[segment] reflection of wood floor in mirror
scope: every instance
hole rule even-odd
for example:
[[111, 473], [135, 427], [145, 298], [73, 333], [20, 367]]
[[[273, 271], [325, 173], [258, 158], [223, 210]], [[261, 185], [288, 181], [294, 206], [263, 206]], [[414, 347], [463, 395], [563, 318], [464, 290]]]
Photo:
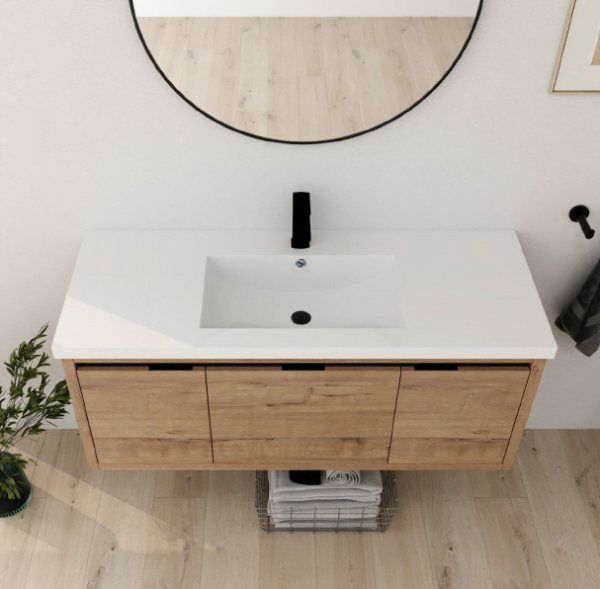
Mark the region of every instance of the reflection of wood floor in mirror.
[[147, 46], [164, 73], [179, 91], [202, 110], [228, 125], [260, 136], [291, 141], [313, 141], [330, 139], [363, 131], [397, 116], [432, 88], [448, 69], [462, 48], [473, 24], [473, 18], [442, 17], [430, 18], [208, 18], [143, 17], [138, 19]]

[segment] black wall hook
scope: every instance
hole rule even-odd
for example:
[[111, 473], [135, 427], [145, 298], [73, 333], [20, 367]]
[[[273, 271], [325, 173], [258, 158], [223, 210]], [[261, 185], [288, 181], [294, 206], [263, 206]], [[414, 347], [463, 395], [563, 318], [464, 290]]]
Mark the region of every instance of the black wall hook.
[[570, 210], [569, 214], [569, 218], [574, 222], [578, 222], [584, 234], [587, 239], [591, 239], [595, 235], [595, 231], [590, 226], [587, 220], [590, 214], [589, 208], [584, 205], [577, 205]]

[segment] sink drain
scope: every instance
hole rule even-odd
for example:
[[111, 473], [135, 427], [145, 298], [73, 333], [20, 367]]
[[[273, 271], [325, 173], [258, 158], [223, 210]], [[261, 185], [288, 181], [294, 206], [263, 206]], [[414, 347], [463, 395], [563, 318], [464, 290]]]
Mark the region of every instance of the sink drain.
[[291, 316], [293, 323], [300, 325], [308, 324], [311, 320], [311, 316], [308, 312], [302, 311], [295, 311]]

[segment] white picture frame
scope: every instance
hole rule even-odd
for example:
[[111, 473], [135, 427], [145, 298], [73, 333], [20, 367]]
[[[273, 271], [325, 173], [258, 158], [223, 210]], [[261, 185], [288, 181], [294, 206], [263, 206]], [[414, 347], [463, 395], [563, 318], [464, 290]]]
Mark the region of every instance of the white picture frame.
[[555, 94], [583, 94], [600, 93], [600, 65], [593, 64], [594, 54], [599, 43], [600, 20], [600, 0], [571, 0], [563, 32], [549, 92]]

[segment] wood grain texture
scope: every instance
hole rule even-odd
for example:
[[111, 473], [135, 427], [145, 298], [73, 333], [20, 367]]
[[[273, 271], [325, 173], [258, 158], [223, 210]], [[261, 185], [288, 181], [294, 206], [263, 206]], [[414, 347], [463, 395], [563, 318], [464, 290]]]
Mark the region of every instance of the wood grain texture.
[[317, 460], [350, 459], [386, 462], [400, 372], [398, 367], [365, 368], [361, 367], [328, 367], [322, 371], [301, 371], [267, 367], [230, 368], [208, 367], [207, 372], [215, 464], [228, 464], [292, 460], [301, 462], [310, 459]]
[[96, 439], [149, 438], [172, 440], [208, 439], [208, 414], [204, 369], [184, 370], [149, 370], [147, 366], [102, 368], [82, 367], [77, 370], [90, 422]]
[[93, 438], [91, 432], [91, 428], [88, 420], [87, 411], [81, 390], [74, 361], [70, 360], [61, 360], [72, 404], [77, 421], [87, 461], [90, 469], [95, 470], [99, 469], [99, 465]]
[[92, 542], [105, 473], [88, 469], [80, 438], [75, 431], [58, 431], [60, 438], [56, 454], [52, 453], [52, 462], [47, 464], [46, 475], [44, 479], [46, 487], [46, 505], [37, 535], [33, 556], [24, 589], [76, 587], [84, 587], [86, 565]]
[[[279, 589], [283, 587], [287, 589], [317, 589], [316, 551], [315, 546], [317, 540], [313, 534], [261, 534], [259, 542], [259, 588], [264, 589]], [[277, 562], [285, 562], [288, 566], [272, 566]]]
[[106, 472], [101, 497], [95, 520], [94, 532], [85, 573], [86, 583], [85, 587], [91, 589], [123, 589], [123, 587], [141, 589], [148, 547], [148, 543], [154, 523], [151, 516], [155, 478], [155, 473], [151, 471], [137, 471], [133, 472]]
[[529, 374], [529, 369], [525, 367], [460, 367], [456, 371], [416, 370], [409, 368], [403, 368], [396, 412], [390, 456], [390, 463], [449, 463], [453, 464], [480, 463], [498, 464], [502, 462], [521, 402]]
[[[177, 359], [176, 364], [207, 366], [220, 365], [249, 365], [256, 364], [261, 365], [308, 364], [342, 365], [346, 364], [357, 365], [377, 365], [388, 364], [396, 366], [411, 366], [417, 364], [487, 364], [529, 365], [535, 361], [534, 359], [429, 359], [379, 359], [375, 358], [363, 359], [334, 359], [310, 358], [296, 359], [292, 358], [264, 359], [246, 359], [242, 358], [214, 359], [209, 360], [203, 359]], [[155, 358], [142, 360], [136, 359], [74, 359], [75, 365], [92, 366], [128, 365], [173, 364], [173, 359]]]
[[473, 497], [468, 473], [446, 472], [424, 472], [418, 474], [419, 485], [432, 569], [436, 588], [453, 589], [494, 589], [483, 542], [483, 537], [476, 505]]
[[518, 464], [515, 462], [511, 470], [491, 471], [475, 471], [470, 473], [471, 484], [473, 491], [474, 497], [483, 498], [521, 498], [526, 497], [526, 494]]
[[239, 70], [236, 82], [235, 112], [232, 126], [246, 132], [265, 137], [267, 130], [267, 110], [261, 107], [267, 102], [268, 92], [268, 69], [269, 23], [263, 19], [244, 18], [240, 49]]
[[394, 437], [417, 438], [421, 437], [430, 438], [488, 440], [507, 439], [510, 435], [529, 375], [529, 369], [522, 367], [461, 367], [453, 371], [403, 369], [394, 433]]
[[45, 498], [34, 498], [27, 509], [8, 521], [0, 520], [0, 589], [24, 589], [32, 560], [35, 554], [35, 549], [46, 504]]
[[145, 42], [154, 59], [171, 83], [190, 101], [209, 115], [230, 126], [263, 137], [288, 141], [318, 141], [342, 137], [363, 131], [383, 123], [403, 112], [433, 88], [450, 67], [466, 42], [474, 21], [471, 17], [385, 18], [340, 17], [259, 18], [237, 17], [141, 17], [137, 19]]
[[508, 440], [488, 440], [480, 441], [469, 439], [451, 439], [445, 438], [429, 439], [394, 438], [390, 455], [390, 464], [399, 464], [420, 466], [430, 469], [434, 469], [436, 465], [446, 464], [455, 469], [472, 465], [487, 465], [491, 469], [501, 469], [501, 461], [507, 445]]
[[288, 138], [295, 141], [299, 140], [299, 106], [298, 81], [295, 74], [296, 68], [296, 49], [294, 23], [292, 19], [275, 18], [270, 21], [268, 43], [268, 71], [267, 102], [269, 106], [267, 113], [267, 128], [266, 135], [274, 139], [284, 140]]
[[[501, 464], [499, 457], [508, 442], [503, 438], [496, 439], [483, 429], [471, 431], [465, 428], [475, 425], [469, 421], [477, 411], [476, 404], [464, 413], [465, 420], [456, 419], [444, 425], [455, 428], [454, 438], [439, 438], [439, 423], [445, 420], [434, 412], [431, 416], [435, 437], [405, 438], [395, 435], [394, 453], [390, 451], [390, 444], [382, 433], [387, 426], [381, 426], [382, 420], [364, 419], [365, 411], [359, 407], [361, 425], [370, 437], [358, 437], [356, 428], [349, 432], [343, 420], [327, 419], [324, 414], [313, 430], [327, 431], [327, 437], [320, 437], [313, 431], [307, 439], [293, 437], [315, 408], [314, 404], [294, 402], [295, 385], [286, 379], [282, 385], [292, 391], [292, 404], [279, 394], [277, 403], [268, 403], [268, 419], [254, 415], [244, 408], [244, 427], [251, 436], [273, 423], [270, 417], [279, 415], [282, 423], [281, 432], [253, 440], [254, 447], [248, 445], [245, 437], [228, 436], [214, 437], [214, 446], [222, 456], [234, 456], [235, 462], [223, 461], [211, 466], [210, 421], [207, 408], [200, 407], [200, 414], [208, 424], [208, 435], [206, 440], [186, 439], [195, 430], [194, 421], [190, 422], [184, 395], [179, 406], [175, 405], [176, 424], [160, 437], [147, 438], [131, 436], [156, 435], [157, 427], [162, 424], [162, 401], [142, 407], [146, 413], [145, 419], [127, 420], [127, 411], [137, 409], [128, 392], [125, 413], [111, 411], [113, 406], [102, 387], [109, 381], [119, 381], [111, 399], [118, 403], [124, 393], [131, 390], [131, 384], [142, 376], [136, 393], [143, 403], [147, 401], [145, 391], [151, 390], [156, 377], [161, 395], [171, 386], [169, 374], [187, 375], [195, 385], [204, 386], [197, 374], [204, 372], [205, 366], [195, 366], [192, 371], [148, 370], [148, 364], [115, 365], [99, 362], [81, 367], [82, 377], [100, 403], [97, 413], [99, 428], [94, 427], [95, 447], [101, 449], [103, 455], [102, 468], [121, 469], [149, 469], [260, 468], [289, 468], [288, 458], [303, 468], [361, 467], [404, 470], [414, 468], [493, 470], [510, 468], [510, 452]], [[502, 389], [512, 379], [517, 379], [529, 369], [524, 365], [505, 367], [499, 362], [497, 368], [459, 365], [465, 381], [476, 379], [479, 372], [490, 377], [490, 382], [480, 385], [483, 393], [494, 395], [490, 388]], [[529, 379], [525, 400], [521, 403], [519, 416], [512, 431], [518, 435], [528, 415], [543, 363], [535, 363], [534, 378]], [[376, 371], [387, 367], [366, 365], [361, 367], [325, 363], [327, 372], [349, 370]], [[227, 414], [235, 420], [237, 411], [230, 406], [227, 410], [216, 408], [217, 420], [232, 432], [230, 425], [226, 420]], [[465, 393], [462, 389], [457, 395], [446, 395], [444, 411], [455, 401], [460, 408]], [[427, 422], [425, 418], [419, 421], [404, 410], [395, 427], [404, 427], [403, 419], [413, 420], [418, 428]], [[261, 367], [250, 365], [245, 369], [293, 374], [275, 365]], [[208, 371], [240, 371], [238, 366], [208, 366]], [[411, 371], [411, 367], [388, 366], [387, 370], [403, 370], [409, 375], [428, 371]], [[300, 371], [306, 380], [304, 384], [310, 388], [311, 375], [320, 371]], [[505, 414], [507, 394], [496, 396]], [[335, 406], [335, 394], [328, 400], [337, 414], [342, 415]], [[492, 420], [489, 425], [502, 428], [502, 424]], [[356, 379], [352, 376], [345, 381], [348, 385]], [[513, 441], [510, 447], [512, 452], [518, 445]], [[226, 430], [217, 426], [217, 432], [221, 434]], [[261, 410], [254, 407], [251, 411], [260, 414]], [[169, 438], [184, 438], [174, 443]], [[457, 433], [461, 428], [464, 435], [459, 438]], [[230, 397], [218, 395], [230, 403]], [[386, 446], [390, 460], [385, 460]], [[457, 374], [451, 370], [442, 374]], [[495, 378], [498, 370], [502, 378]], [[438, 393], [445, 396], [445, 388]]]
[[527, 495], [553, 589], [569, 589], [574, 587], [589, 589], [596, 589], [600, 587], [600, 558], [585, 511], [581, 504], [575, 477], [570, 473], [570, 465], [558, 431], [538, 430], [526, 432], [519, 456], [519, 461]]
[[434, 586], [433, 575], [430, 562], [428, 545], [420, 494], [416, 472], [400, 472], [395, 475], [398, 497], [398, 511], [388, 531], [384, 534], [376, 534], [371, 538], [377, 589], [396, 589], [401, 588], [428, 589]]
[[530, 412], [542, 377], [546, 362], [545, 360], [537, 360], [531, 363], [530, 373], [525, 390], [513, 428], [510, 441], [503, 461], [504, 468], [511, 469], [517, 454]]
[[368, 534], [351, 534], [317, 534], [315, 538], [316, 578], [320, 587], [326, 587], [330, 589], [359, 589], [376, 586], [374, 557], [372, 541], [374, 535]]
[[97, 438], [96, 447], [101, 460], [100, 465], [102, 469], [119, 469], [123, 468], [136, 469], [167, 469], [184, 470], [204, 467], [212, 463], [212, 454], [210, 440], [178, 440], [122, 438]]
[[171, 470], [157, 472], [154, 494], [155, 498], [206, 498], [208, 491], [208, 472], [204, 471]]
[[[307, 459], [300, 462], [294, 461], [293, 467], [300, 466], [307, 470], [350, 469], [360, 468], [369, 470], [408, 471], [434, 470], [439, 471], [497, 471], [502, 470], [502, 464], [478, 463], [472, 463], [466, 462], [453, 464], [447, 463], [396, 463], [392, 464], [387, 462], [380, 463], [369, 460], [368, 464], [359, 462], [354, 458], [346, 459]], [[180, 468], [184, 470], [228, 471], [283, 470], [290, 470], [289, 460], [275, 462], [271, 460], [267, 462], [240, 463], [232, 464], [186, 464], [174, 466], [167, 464], [154, 465], [141, 463], [133, 466], [126, 464], [111, 465], [108, 470], [140, 470], [173, 471], [173, 468]]]
[[204, 548], [200, 589], [228, 588], [245, 589], [263, 589], [259, 583], [259, 547], [261, 534], [254, 508], [254, 473], [210, 472], [204, 536]]
[[204, 369], [152, 371], [146, 366], [133, 367], [80, 367], [77, 372], [100, 464], [104, 468], [120, 465], [139, 467], [143, 465], [169, 465], [173, 468], [183, 468], [192, 464], [199, 465], [212, 463], [208, 406]]
[[483, 532], [487, 557], [494, 589], [547, 589], [552, 587], [527, 499], [479, 498], [476, 502]]
[[[47, 497], [49, 493], [52, 478], [63, 436], [63, 432], [59, 430], [49, 430], [40, 435], [20, 441], [18, 451], [20, 452], [23, 447], [29, 450], [31, 454], [24, 453], [24, 458], [31, 458], [32, 462], [28, 466], [27, 473], [33, 488], [33, 493], [34, 497]], [[80, 435], [78, 435], [78, 442], [80, 443]], [[83, 444], [81, 451], [84, 452]]]
[[142, 580], [141, 589], [197, 589], [202, 572], [202, 558], [204, 547], [204, 523], [206, 507], [206, 499], [189, 499], [155, 498], [150, 515], [151, 521]]
[[289, 470], [291, 462], [296, 467], [307, 468], [311, 465], [318, 465], [320, 470], [326, 465], [337, 465], [344, 463], [367, 468], [380, 461], [385, 465], [384, 461], [389, 449], [389, 440], [376, 441], [352, 438], [325, 438], [297, 439], [283, 439], [279, 438], [260, 440], [214, 440], [214, 450], [217, 462], [230, 467], [237, 464], [253, 465], [257, 463], [268, 465], [271, 470], [275, 464], [285, 465]]
[[[595, 540], [599, 431], [528, 431], [518, 457], [527, 497], [520, 498], [473, 498], [477, 491], [471, 473], [397, 473], [399, 511], [386, 534], [268, 535], [261, 532], [254, 511], [253, 472], [209, 472], [208, 498], [152, 498], [157, 488], [155, 474], [135, 472], [107, 473], [88, 470], [78, 433], [65, 429], [51, 452], [41, 454], [48, 461], [43, 478], [45, 497], [35, 499], [19, 516], [0, 520], [0, 588], [5, 589], [172, 589], [230, 587], [242, 589], [284, 588], [365, 589], [598, 589], [598, 550]], [[25, 452], [29, 444], [20, 442], [15, 450]], [[491, 483], [492, 492], [505, 491]]]
[[574, 484], [574, 488], [579, 498], [579, 502], [585, 515], [597, 548], [600, 553], [600, 434], [599, 430], [562, 430], [560, 434], [561, 445], [564, 447], [567, 465], [567, 472]]

